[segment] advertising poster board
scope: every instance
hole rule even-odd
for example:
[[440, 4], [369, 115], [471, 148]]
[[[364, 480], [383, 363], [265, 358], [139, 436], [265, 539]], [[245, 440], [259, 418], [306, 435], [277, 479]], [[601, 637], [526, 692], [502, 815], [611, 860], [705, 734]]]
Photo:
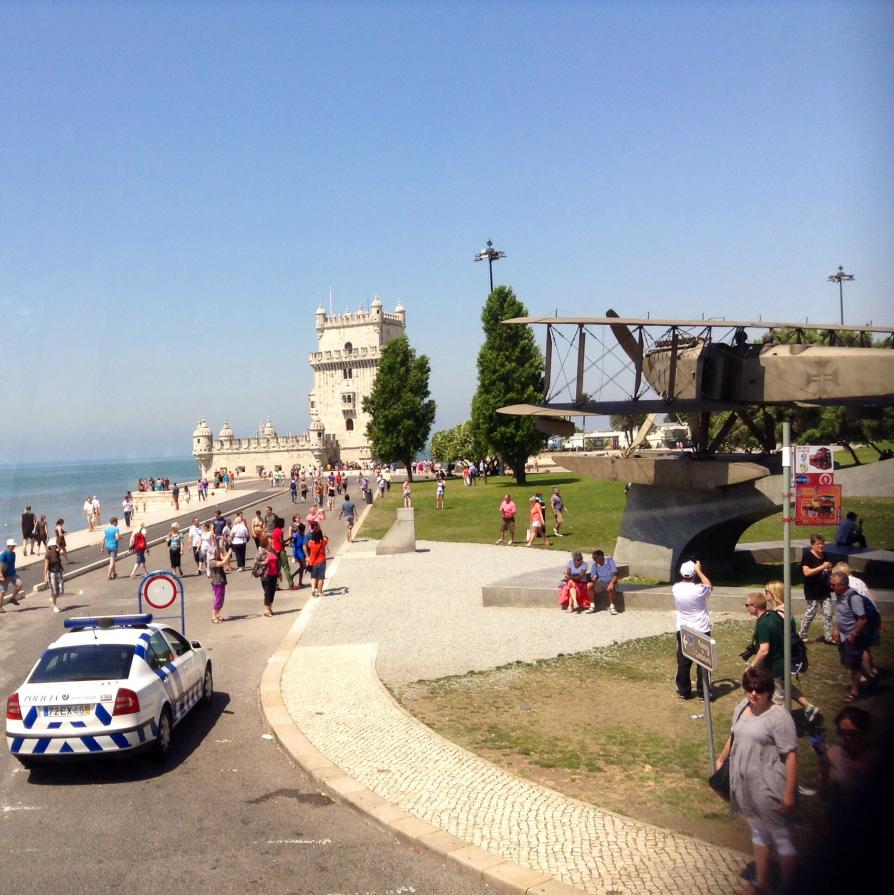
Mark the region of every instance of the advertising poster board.
[[797, 445], [792, 447], [792, 484], [796, 486], [807, 485], [830, 485], [834, 483], [834, 453], [831, 445]]
[[842, 486], [831, 484], [829, 485], [800, 485], [796, 486], [795, 509], [795, 523], [800, 526], [837, 526], [841, 520], [842, 497]]

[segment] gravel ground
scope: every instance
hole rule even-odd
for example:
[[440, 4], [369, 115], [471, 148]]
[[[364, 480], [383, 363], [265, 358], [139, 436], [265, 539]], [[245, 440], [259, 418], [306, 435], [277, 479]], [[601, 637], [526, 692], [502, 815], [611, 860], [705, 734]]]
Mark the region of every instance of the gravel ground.
[[[374, 541], [358, 541], [339, 554], [332, 595], [323, 596], [301, 641], [302, 646], [378, 643], [377, 672], [384, 683], [396, 685], [493, 668], [516, 661], [533, 661], [675, 630], [675, 611], [629, 610], [614, 617], [603, 611], [595, 614], [564, 614], [557, 609], [483, 608], [481, 598], [481, 585], [530, 570], [555, 568], [557, 584], [567, 559], [566, 555], [521, 547], [417, 541], [417, 553], [376, 557]], [[723, 613], [711, 614], [718, 621]]]

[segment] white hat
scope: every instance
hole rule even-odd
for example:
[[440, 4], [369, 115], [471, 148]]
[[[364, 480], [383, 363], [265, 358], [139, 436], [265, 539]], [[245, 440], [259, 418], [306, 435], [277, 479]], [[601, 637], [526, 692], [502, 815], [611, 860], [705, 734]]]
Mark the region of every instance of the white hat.
[[57, 542], [56, 538], [50, 538], [47, 542], [47, 547], [53, 547], [57, 546]]
[[17, 541], [13, 538], [9, 538], [6, 543], [7, 548], [8, 547], [13, 547], [17, 546]]
[[696, 565], [692, 560], [687, 560], [680, 566], [680, 575], [684, 578], [691, 578], [695, 576], [696, 572]]

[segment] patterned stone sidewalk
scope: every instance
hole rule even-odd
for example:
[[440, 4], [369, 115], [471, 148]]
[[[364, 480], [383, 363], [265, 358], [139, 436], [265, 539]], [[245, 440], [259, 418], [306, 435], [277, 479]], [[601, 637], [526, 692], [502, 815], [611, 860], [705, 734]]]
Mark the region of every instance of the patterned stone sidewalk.
[[282, 699], [297, 727], [316, 748], [347, 775], [393, 805], [446, 832], [487, 851], [598, 895], [632, 895], [636, 893], [698, 893], [702, 895], [731, 892], [741, 885], [739, 874], [748, 856], [613, 814], [518, 778], [448, 742], [412, 718], [397, 705], [375, 674], [375, 644], [353, 644], [338, 646], [297, 646], [286, 663], [281, 679]]

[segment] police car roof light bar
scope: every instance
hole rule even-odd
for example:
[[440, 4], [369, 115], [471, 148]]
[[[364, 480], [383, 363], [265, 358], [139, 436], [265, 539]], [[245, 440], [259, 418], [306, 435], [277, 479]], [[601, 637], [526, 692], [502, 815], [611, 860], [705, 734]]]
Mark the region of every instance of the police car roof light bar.
[[89, 628], [95, 628], [106, 629], [116, 627], [136, 627], [148, 625], [153, 619], [151, 612], [146, 614], [113, 616], [83, 617], [68, 618], [63, 621], [63, 626], [67, 629], [81, 630]]

